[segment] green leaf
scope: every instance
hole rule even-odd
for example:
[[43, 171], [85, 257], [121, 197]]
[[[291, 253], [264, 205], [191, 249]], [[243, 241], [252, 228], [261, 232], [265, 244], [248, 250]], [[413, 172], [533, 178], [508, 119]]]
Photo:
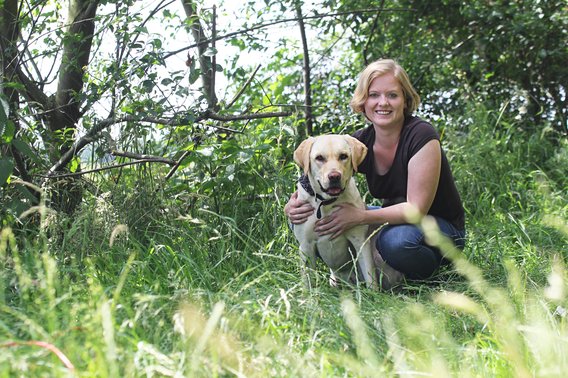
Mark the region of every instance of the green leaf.
[[4, 133], [7, 128], [8, 118], [9, 109], [9, 105], [5, 99], [4, 96], [0, 96], [0, 140], [4, 140]]
[[190, 84], [194, 84], [200, 76], [201, 72], [200, 69], [193, 69], [195, 70], [190, 70], [189, 77], [189, 82]]
[[9, 178], [12, 173], [14, 166], [14, 165], [11, 159], [7, 158], [2, 158], [4, 159], [0, 159], [0, 185], [2, 185], [7, 182]]
[[80, 158], [78, 157], [74, 157], [70, 163], [70, 172], [72, 173], [76, 172], [80, 165]]
[[8, 102], [4, 99], [3, 95], [1, 98], [0, 96], [0, 136], [1, 134], [2, 136], [4, 127], [8, 119], [9, 107], [9, 106]]
[[5, 124], [3, 129], [3, 133], [0, 136], [2, 141], [6, 143], [10, 143], [12, 140], [14, 136], [15, 132], [15, 126], [13, 122], [14, 121], [8, 120]]
[[206, 49], [206, 50], [203, 54], [203, 56], [207, 56], [208, 57], [216, 55], [218, 51], [214, 48], [210, 47]]
[[142, 84], [144, 88], [147, 93], [151, 93], [155, 85], [155, 82], [152, 80], [144, 80]]

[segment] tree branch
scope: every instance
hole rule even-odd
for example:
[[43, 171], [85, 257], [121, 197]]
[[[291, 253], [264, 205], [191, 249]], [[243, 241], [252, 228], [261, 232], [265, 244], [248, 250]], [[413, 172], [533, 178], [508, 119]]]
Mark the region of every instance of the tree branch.
[[22, 94], [29, 102], [34, 102], [40, 105], [41, 109], [46, 112], [49, 112], [52, 107], [50, 99], [39, 87], [37, 87], [33, 81], [29, 79], [19, 66], [14, 67], [16, 75], [20, 83], [24, 86], [25, 90]]
[[245, 83], [233, 98], [228, 104], [225, 109], [230, 109], [240, 97], [244, 92], [246, 89], [250, 84], [256, 75], [261, 66], [261, 64], [259, 64]]
[[[370, 9], [364, 9], [326, 14], [320, 14], [312, 16], [304, 16], [302, 20], [317, 19], [364, 13], [374, 13], [378, 11], [395, 12], [416, 12], [416, 9], [406, 8], [372, 8]], [[297, 22], [299, 21], [298, 16], [294, 18], [284, 19], [257, 25], [215, 37], [215, 41], [221, 40], [242, 34], [261, 29], [283, 23]], [[166, 59], [192, 48], [198, 47], [202, 44], [206, 44], [212, 42], [212, 38], [210, 39], [204, 39], [201, 41], [170, 52], [163, 55], [163, 59]]]
[[[115, 124], [123, 122], [143, 122], [167, 125], [168, 126], [179, 126], [186, 125], [191, 122], [197, 123], [207, 119], [211, 119], [226, 122], [232, 121], [256, 119], [280, 117], [285, 117], [291, 115], [291, 112], [272, 112], [252, 114], [234, 115], [220, 115], [208, 110], [198, 115], [193, 121], [188, 120], [187, 113], [180, 113], [175, 115], [170, 119], [159, 119], [147, 117], [143, 118], [132, 116], [126, 116], [119, 118], [111, 118], [103, 120], [96, 124], [82, 137], [75, 142], [48, 171], [48, 176], [55, 175], [56, 172], [62, 170], [84, 147], [100, 138], [99, 134], [107, 128]], [[217, 128], [232, 133], [239, 133], [239, 131], [212, 125], [207, 126]]]
[[47, 179], [61, 178], [68, 177], [74, 177], [81, 176], [86, 174], [99, 172], [107, 170], [119, 168], [138, 164], [151, 163], [165, 163], [162, 158], [155, 159], [146, 159], [129, 162], [103, 167], [78, 172], [68, 173], [62, 173], [43, 175], [34, 175], [40, 177]]
[[79, 101], [76, 95], [82, 92], [83, 84], [83, 67], [88, 66], [95, 26], [94, 20], [99, 0], [71, 0], [69, 6], [69, 18], [70, 24], [63, 39], [63, 49], [62, 62], [59, 73], [57, 91], [55, 97], [55, 105], [58, 110], [52, 113], [50, 123], [50, 129], [54, 131], [68, 129], [74, 129], [80, 117]]
[[211, 64], [210, 87], [210, 93], [207, 95], [211, 98], [215, 100], [214, 107], [210, 109], [215, 110], [219, 110], [219, 105], [217, 104], [216, 91], [215, 93], [216, 83], [216, 55], [217, 57], [215, 39], [217, 35], [216, 25], [217, 19], [216, 9], [216, 5], [213, 5], [212, 18], [212, 37], [211, 46], [214, 53], [211, 58]]
[[110, 152], [113, 156], [117, 156], [131, 158], [141, 160], [156, 162], [164, 163], [170, 165], [175, 165], [176, 161], [162, 157], [150, 155], [132, 153], [132, 152], [116, 150], [111, 150]]
[[212, 113], [207, 114], [207, 118], [219, 121], [226, 122], [244, 120], [248, 120], [270, 118], [275, 118], [291, 116], [292, 112], [282, 111], [284, 112], [268, 112], [247, 114], [237, 115], [223, 115]]
[[166, 181], [173, 176], [173, 175], [177, 170], [183, 161], [191, 152], [191, 151], [187, 150], [189, 151], [184, 151], [184, 152], [181, 157], [180, 157], [176, 163], [170, 170], [167, 174], [165, 178], [165, 182]]

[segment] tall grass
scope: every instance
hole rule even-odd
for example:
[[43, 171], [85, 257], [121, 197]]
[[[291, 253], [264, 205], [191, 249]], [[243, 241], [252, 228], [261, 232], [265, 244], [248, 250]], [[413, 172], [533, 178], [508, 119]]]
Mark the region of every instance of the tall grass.
[[231, 193], [220, 193], [215, 206], [208, 206], [206, 197], [199, 197], [191, 208], [151, 184], [140, 187], [125, 200], [126, 192], [90, 199], [73, 219], [56, 219], [44, 211], [42, 227], [5, 228], [0, 235], [0, 377], [25, 376], [94, 376], [99, 377], [226, 376], [323, 377], [348, 376], [501, 376], [565, 376], [568, 371], [567, 291], [565, 266], [568, 241], [566, 187], [566, 144], [551, 146], [544, 137], [519, 135], [514, 125], [487, 111], [479, 108], [461, 135], [447, 126], [443, 137], [467, 208], [469, 242], [463, 254], [452, 249], [427, 219], [421, 223], [432, 243], [439, 244], [454, 262], [454, 268], [427, 282], [407, 282], [398, 293], [376, 293], [363, 288], [334, 289], [327, 286], [326, 270], [321, 265], [316, 273], [318, 283], [309, 291], [300, 283], [298, 248], [282, 214], [283, 203], [293, 188], [293, 171], [267, 158], [254, 186], [265, 188], [263, 196], [251, 196], [236, 182]]

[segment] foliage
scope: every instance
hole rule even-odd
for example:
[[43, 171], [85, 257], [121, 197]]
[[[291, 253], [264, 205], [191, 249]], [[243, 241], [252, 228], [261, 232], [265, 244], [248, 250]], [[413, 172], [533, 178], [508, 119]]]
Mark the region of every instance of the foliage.
[[[565, 84], [568, 80], [567, 53], [564, 42], [568, 36], [568, 20], [565, 3], [561, 1], [521, 1], [512, 3], [507, 1], [493, 1], [490, 6], [486, 1], [460, 1], [446, 0], [431, 2], [399, 1], [383, 2], [385, 10], [377, 13], [372, 17], [363, 13], [351, 15], [342, 24], [350, 30], [351, 49], [364, 59], [368, 61], [383, 57], [391, 57], [400, 61], [407, 68], [419, 91], [435, 114], [441, 114], [460, 109], [469, 101], [472, 93], [479, 93], [489, 107], [496, 108], [503, 102], [513, 99], [513, 106], [506, 111], [522, 119], [524, 129], [530, 132], [536, 132], [542, 120], [549, 120], [555, 129], [564, 134], [568, 131], [566, 88]], [[377, 1], [331, 1], [339, 10], [366, 9], [376, 5]], [[399, 9], [392, 12], [388, 9]]]
[[[515, 123], [486, 108], [471, 106], [470, 134], [463, 134], [441, 124], [446, 146], [468, 209], [469, 242], [463, 255], [454, 256], [455, 269], [443, 272], [431, 282], [407, 282], [398, 293], [377, 293], [362, 289], [339, 290], [328, 287], [326, 270], [320, 265], [315, 273], [318, 285], [310, 292], [301, 285], [297, 247], [281, 211], [292, 185], [296, 171], [261, 148], [257, 156], [234, 166], [235, 183], [228, 188], [221, 178], [216, 199], [199, 196], [193, 207], [187, 204], [194, 187], [186, 186], [185, 195], [173, 196], [151, 180], [153, 174], [149, 169], [124, 170], [137, 189], [124, 204], [119, 189], [86, 202], [78, 217], [57, 221], [47, 212], [38, 238], [24, 237], [29, 230], [3, 230], [0, 246], [2, 292], [0, 296], [1, 374], [7, 376], [23, 374], [69, 375], [71, 369], [45, 345], [55, 346], [72, 365], [76, 375], [141, 376], [174, 375], [317, 376], [397, 376], [411, 371], [415, 374], [503, 376], [519, 375], [562, 376], [566, 368], [566, 274], [563, 265], [568, 234], [565, 226], [568, 216], [563, 185], [547, 177], [531, 160], [519, 158], [534, 143], [521, 132], [511, 133], [508, 128]], [[242, 200], [239, 195], [249, 190], [236, 178], [243, 177], [271, 194]], [[487, 159], [488, 150], [481, 143], [492, 132], [495, 144], [503, 148], [498, 159]], [[120, 228], [127, 216], [144, 218], [145, 228]], [[290, 146], [294, 139], [283, 130], [275, 136]], [[226, 145], [227, 157], [223, 170], [234, 161]], [[249, 145], [262, 145], [261, 132]], [[198, 153], [191, 164], [206, 164]], [[557, 154], [546, 158], [557, 162]]]
[[[145, 8], [141, 2], [100, 3], [94, 18], [96, 27], [81, 89], [73, 95], [82, 110], [75, 126], [55, 131], [43, 116], [49, 110], [30, 97], [30, 84], [16, 74], [3, 77], [0, 113], [0, 215], [2, 219], [0, 245], [0, 376], [26, 375], [48, 376], [386, 376], [434, 374], [438, 376], [562, 376], [566, 370], [566, 279], [568, 144], [560, 138], [565, 130], [565, 50], [558, 41], [565, 39], [566, 19], [560, 2], [485, 2], [326, 1], [308, 3], [271, 1], [243, 3], [237, 10], [217, 9], [217, 39], [204, 56], [216, 60], [218, 109], [200, 86], [204, 74], [195, 43], [184, 41], [197, 22], [206, 36], [212, 36], [213, 9], [187, 0], [196, 14], [188, 17], [164, 1]], [[455, 267], [426, 282], [407, 282], [397, 293], [377, 293], [355, 288], [338, 291], [328, 287], [325, 268], [318, 266], [316, 288], [310, 292], [300, 285], [297, 246], [281, 211], [298, 177], [291, 157], [304, 123], [302, 56], [294, 9], [301, 4], [309, 35], [315, 133], [352, 132], [363, 123], [347, 106], [363, 61], [385, 56], [395, 57], [408, 69], [424, 100], [419, 114], [430, 117], [440, 133], [467, 210], [468, 244], [463, 255], [455, 256]], [[53, 105], [57, 92], [62, 42], [85, 42], [58, 24], [66, 10], [58, 2], [22, 3], [18, 20], [23, 42], [13, 41], [11, 53], [30, 58], [2, 61], [3, 65], [16, 60]], [[54, 211], [57, 196], [72, 191], [65, 178], [83, 191], [73, 213]], [[63, 166], [56, 166], [70, 142], [77, 146]], [[256, 119], [251, 116], [281, 110], [289, 115]], [[53, 167], [56, 172], [79, 175], [44, 179]], [[36, 72], [32, 65], [55, 68]], [[535, 98], [544, 110], [530, 107]]]

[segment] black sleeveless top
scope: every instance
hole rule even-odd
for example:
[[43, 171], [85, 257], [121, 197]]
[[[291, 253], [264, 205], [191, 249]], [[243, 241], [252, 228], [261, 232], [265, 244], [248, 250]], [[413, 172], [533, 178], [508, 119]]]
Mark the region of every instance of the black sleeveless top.
[[[373, 124], [357, 131], [352, 135], [366, 145], [368, 149], [366, 157], [358, 168], [359, 172], [365, 174], [369, 189], [372, 196], [381, 200], [384, 207], [407, 201], [408, 162], [425, 144], [434, 139], [439, 140], [439, 136], [431, 124], [417, 117], [406, 117], [392, 166], [386, 174], [380, 176], [375, 166], [373, 147], [375, 139], [375, 132]], [[434, 200], [428, 214], [443, 218], [460, 230], [465, 230], [464, 210], [448, 161], [442, 149], [441, 172], [437, 190]]]

